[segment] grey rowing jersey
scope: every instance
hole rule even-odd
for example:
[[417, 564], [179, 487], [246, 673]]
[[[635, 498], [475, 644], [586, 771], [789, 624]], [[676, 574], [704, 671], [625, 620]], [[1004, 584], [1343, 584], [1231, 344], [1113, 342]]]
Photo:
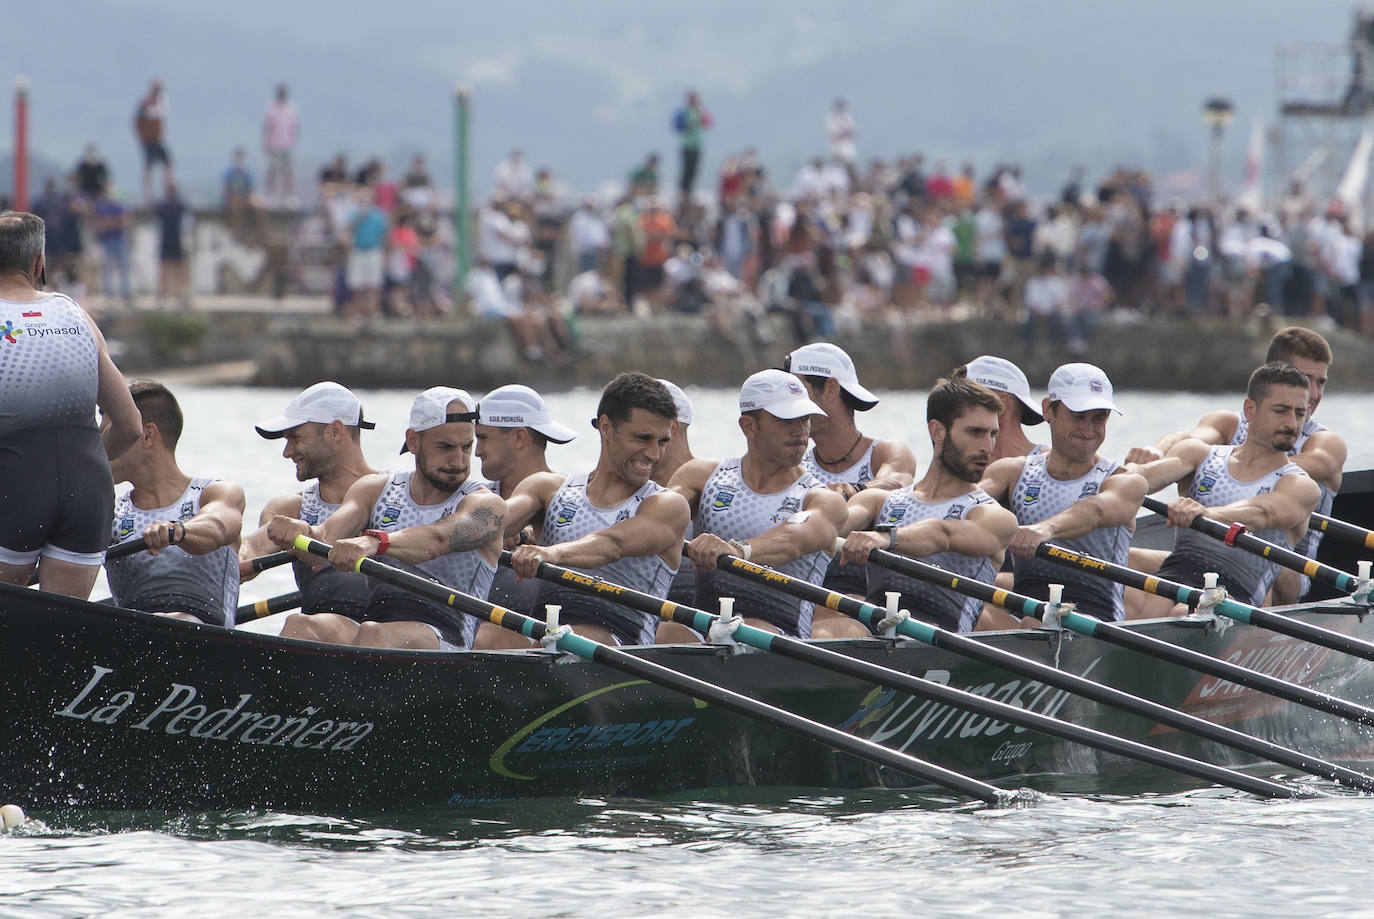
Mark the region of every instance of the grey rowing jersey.
[[[1083, 476], [1073, 480], [1061, 481], [1049, 475], [1046, 464], [1049, 452], [1027, 456], [1021, 475], [1012, 489], [1009, 506], [1022, 526], [1038, 523], [1063, 511], [1074, 504], [1097, 495], [1102, 483], [1118, 468], [1118, 464], [1102, 458]], [[1055, 583], [1065, 585], [1064, 599], [1075, 603], [1080, 611], [1109, 621], [1124, 619], [1123, 586], [1096, 575], [1040, 559], [1015, 557], [1013, 561], [1014, 590], [1044, 599], [1047, 594], [1046, 584]], [[1076, 539], [1055, 539], [1056, 543], [1071, 551], [1123, 565], [1128, 565], [1130, 530], [1124, 526], [1098, 528]]]
[[[117, 605], [152, 612], [188, 612], [214, 624], [233, 627], [239, 592], [238, 556], [233, 546], [224, 546], [202, 555], [193, 555], [176, 546], [171, 546], [154, 555], [145, 551], [108, 561], [106, 565], [107, 581]], [[194, 478], [177, 501], [166, 507], [143, 510], [133, 504], [131, 491], [117, 499], [112, 527], [111, 546], [140, 538], [148, 525], [156, 521], [188, 521], [200, 511], [203, 489], [217, 479], [203, 477]]]
[[321, 524], [330, 518], [342, 505], [324, 502], [320, 494], [320, 485], [317, 480], [307, 487], [301, 495], [299, 518], [312, 526]]
[[[1188, 528], [1178, 529], [1175, 554], [1205, 561], [1207, 571], [1215, 571], [1234, 585], [1246, 585], [1251, 591], [1250, 596], [1233, 598], [1252, 605], [1261, 605], [1281, 568], [1263, 557], [1226, 546], [1215, 538]], [[1289, 462], [1253, 481], [1236, 480], [1229, 472], [1229, 462], [1236, 446], [1229, 444], [1213, 447], [1195, 472], [1187, 496], [1207, 507], [1218, 507], [1272, 492], [1281, 478], [1290, 475], [1307, 475], [1296, 463]], [[1285, 531], [1280, 529], [1250, 530], [1253, 535], [1286, 548], [1292, 548]]]
[[0, 299], [0, 436], [28, 428], [64, 426], [96, 427], [99, 348], [84, 311], [66, 295], [53, 294], [43, 299], [27, 302]]
[[[881, 607], [886, 604], [885, 593], [892, 590], [901, 594], [902, 605], [914, 616], [952, 631], [972, 632], [984, 604], [979, 599], [966, 597], [952, 590], [872, 564], [868, 568], [867, 601]], [[996, 504], [995, 500], [980, 489], [940, 502], [923, 502], [909, 487], [891, 493], [884, 502], [876, 518], [876, 524], [902, 527], [929, 519], [963, 520], [977, 507]], [[941, 552], [922, 560], [963, 577], [991, 583], [997, 571], [988, 557], [972, 557], [953, 552]]]
[[[1303, 538], [1294, 549], [1308, 558], [1316, 558], [1319, 545], [1324, 535], [1322, 531], [1315, 527], [1309, 527]], [[1288, 456], [1296, 456], [1301, 452], [1307, 441], [1313, 434], [1327, 430], [1325, 426], [1311, 418], [1304, 420], [1302, 429], [1293, 446], [1288, 452]], [[1321, 492], [1321, 499], [1316, 509], [1317, 514], [1329, 515], [1337, 492], [1318, 481]], [[1238, 445], [1244, 442], [1248, 434], [1249, 422], [1242, 414], [1229, 444]], [[1303, 574], [1300, 578], [1302, 585], [1299, 594], [1305, 594], [1310, 580]]]
[[[743, 480], [740, 457], [721, 461], [706, 482], [700, 497], [696, 523], [697, 533], [712, 533], [725, 540], [738, 539], [747, 540], [790, 520], [800, 513], [808, 490], [823, 485], [812, 473], [806, 471], [791, 485], [779, 492], [765, 494], [753, 491]], [[720, 596], [736, 597], [735, 611], [740, 615], [763, 619], [782, 629], [788, 635], [805, 638], [810, 636], [813, 605], [717, 569], [697, 572], [696, 606], [712, 613], [717, 612]], [[821, 550], [775, 567], [782, 572], [817, 585], [821, 584], [829, 558], [829, 554]]]
[[[666, 490], [664, 486], [649, 480], [621, 504], [606, 508], [593, 504], [587, 496], [588, 472], [567, 477], [547, 505], [540, 544], [550, 546], [572, 541], [612, 526], [636, 515], [645, 500]], [[667, 596], [669, 586], [677, 569], [670, 567], [656, 554], [624, 557], [596, 569], [578, 568], [571, 569], [660, 598]], [[653, 644], [658, 617], [620, 605], [597, 600], [598, 618], [605, 618], [609, 627], [630, 644]], [[576, 605], [584, 594], [550, 582], [542, 587], [536, 605], [540, 609], [546, 604]]]
[[[874, 479], [873, 458], [874, 449], [881, 441], [875, 439], [859, 460], [840, 472], [834, 473], [822, 469], [816, 460], [814, 443], [806, 452], [802, 461], [802, 466], [822, 484], [844, 483], [854, 485], [866, 485]], [[863, 593], [867, 583], [867, 566], [860, 563], [844, 564], [837, 553], [829, 562], [824, 581], [824, 586], [837, 592], [854, 594]]]
[[[469, 479], [444, 501], [434, 505], [420, 505], [411, 497], [410, 484], [413, 471], [392, 472], [372, 510], [369, 527], [390, 532], [434, 523], [453, 515], [464, 498], [484, 488], [484, 483]], [[495, 569], [477, 550], [461, 552], [451, 552], [412, 567], [447, 586], [482, 599], [487, 597]]]

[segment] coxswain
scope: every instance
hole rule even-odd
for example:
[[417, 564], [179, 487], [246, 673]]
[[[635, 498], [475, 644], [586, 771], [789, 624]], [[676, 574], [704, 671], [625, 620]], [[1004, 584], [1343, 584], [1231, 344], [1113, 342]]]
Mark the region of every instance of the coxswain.
[[[63, 294], [45, 291], [45, 228], [42, 219], [30, 213], [0, 212], [0, 388], [7, 394], [0, 407], [0, 582], [26, 586], [35, 575], [42, 590], [87, 599], [103, 563], [113, 515], [113, 488], [108, 459], [120, 456], [140, 438], [139, 412], [97, 326], [77, 303]], [[103, 415], [103, 427], [96, 423], [97, 406]]]
[[140, 439], [109, 465], [115, 482], [130, 482], [132, 489], [116, 500], [110, 546], [143, 537], [148, 549], [106, 562], [107, 580], [117, 606], [232, 627], [239, 595], [238, 550], [245, 506], [244, 490], [240, 484], [208, 476], [191, 476], [180, 470], [175, 453], [185, 420], [176, 398], [163, 384], [150, 380], [133, 380], [128, 389], [143, 421]]
[[[518, 534], [529, 522], [542, 522], [539, 542], [515, 547], [512, 567], [521, 578], [533, 578], [541, 561], [567, 567], [662, 598], [680, 564], [689, 514], [686, 500], [651, 479], [655, 467], [665, 454], [677, 415], [677, 406], [662, 383], [640, 372], [619, 373], [603, 390], [594, 422], [601, 444], [597, 465], [591, 472], [572, 475], [540, 472], [522, 482], [510, 499], [507, 536]], [[552, 583], [542, 585], [532, 614], [536, 615], [551, 603], [561, 607], [561, 621], [583, 636], [605, 643], [632, 645], [655, 643], [657, 617]]]
[[1043, 448], [1026, 437], [1023, 426], [1039, 425], [1044, 421], [1038, 402], [1032, 398], [1027, 377], [1017, 365], [1005, 359], [989, 355], [981, 355], [962, 367], [962, 373], [972, 380], [995, 391], [1003, 405], [999, 417], [999, 429], [992, 462], [1009, 457], [1023, 457]]

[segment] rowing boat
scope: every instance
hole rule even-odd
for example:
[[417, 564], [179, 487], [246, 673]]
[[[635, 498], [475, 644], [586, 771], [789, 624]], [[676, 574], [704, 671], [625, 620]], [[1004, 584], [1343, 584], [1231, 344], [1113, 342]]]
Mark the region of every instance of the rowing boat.
[[[0, 795], [30, 807], [188, 808], [193, 807], [339, 808], [462, 805], [540, 796], [653, 794], [737, 785], [860, 787], [909, 785], [909, 777], [597, 664], [546, 652], [415, 652], [338, 647], [206, 626], [0, 585], [0, 708], [7, 735], [0, 747]], [[640, 657], [957, 771], [1012, 787], [1023, 784], [1079, 790], [1136, 780], [1154, 789], [1183, 781], [1123, 758], [773, 655], [709, 646], [662, 646], [629, 650]], [[979, 634], [989, 644], [1311, 754], [1353, 764], [1374, 761], [1374, 752], [1361, 725], [1067, 632], [1043, 630]], [[866, 639], [822, 643], [854, 657], [1217, 764], [1251, 766], [1244, 754], [935, 647], [904, 641]], [[1130, 623], [1132, 630], [1362, 704], [1374, 704], [1372, 663], [1243, 624], [1198, 617]], [[1289, 616], [1372, 641], [1374, 626], [1340, 599], [1284, 609]], [[1369, 495], [1354, 493], [1335, 513], [1352, 508]]]

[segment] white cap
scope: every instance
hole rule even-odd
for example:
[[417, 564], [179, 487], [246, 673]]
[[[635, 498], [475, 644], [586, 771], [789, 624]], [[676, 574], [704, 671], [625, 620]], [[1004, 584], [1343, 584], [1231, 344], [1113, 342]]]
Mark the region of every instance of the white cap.
[[791, 352], [788, 358], [787, 370], [799, 376], [835, 377], [842, 388], [861, 403], [859, 410], [871, 409], [879, 402], [878, 398], [859, 383], [853, 362], [846, 352], [835, 345], [827, 342], [819, 342], [806, 345]]
[[1069, 363], [1061, 366], [1055, 370], [1050, 379], [1048, 389], [1048, 399], [1064, 404], [1070, 411], [1079, 412], [1106, 409], [1122, 414], [1113, 401], [1113, 387], [1104, 371], [1093, 365], [1085, 363]]
[[[419, 433], [455, 421], [475, 421], [477, 416], [476, 412], [477, 402], [467, 391], [451, 387], [440, 386], [424, 390], [413, 402], [409, 417], [408, 430]], [[466, 410], [458, 413], [450, 413], [448, 406], [455, 401], [461, 402]], [[403, 443], [400, 453], [408, 452], [408, 445]]]
[[693, 411], [691, 402], [683, 390], [676, 384], [666, 379], [661, 379], [657, 381], [664, 385], [674, 400], [677, 412], [677, 421], [681, 424], [688, 425], [692, 424]]
[[535, 390], [521, 384], [509, 384], [491, 391], [483, 397], [478, 408], [478, 423], [499, 427], [528, 427], [555, 443], [564, 444], [575, 438], [576, 434], [573, 430], [551, 419], [542, 398]]
[[270, 419], [256, 426], [257, 431], [263, 438], [274, 439], [283, 437], [286, 431], [306, 423], [327, 424], [337, 420], [347, 426], [373, 430], [376, 424], [363, 420], [361, 403], [349, 389], [335, 382], [321, 382], [307, 388], [291, 401], [283, 414]]
[[1011, 394], [1021, 402], [1025, 410], [1022, 417], [1023, 424], [1040, 424], [1043, 420], [1039, 405], [1032, 398], [1027, 377], [1015, 364], [1005, 359], [984, 354], [969, 362], [965, 367], [967, 378], [994, 390]]
[[757, 410], [763, 410], [781, 419], [793, 419], [811, 415], [826, 415], [824, 411], [807, 397], [804, 385], [794, 374], [775, 369], [767, 369], [751, 375], [742, 386], [739, 398], [740, 413]]

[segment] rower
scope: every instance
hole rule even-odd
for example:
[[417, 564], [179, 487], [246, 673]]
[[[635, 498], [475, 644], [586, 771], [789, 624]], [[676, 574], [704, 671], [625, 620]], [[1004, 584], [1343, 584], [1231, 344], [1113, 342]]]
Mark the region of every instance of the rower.
[[[891, 491], [869, 488], [849, 500], [846, 539], [842, 554], [847, 563], [864, 564], [874, 547], [917, 557], [961, 577], [991, 582], [1017, 526], [1017, 518], [977, 486], [990, 462], [998, 436], [1002, 401], [993, 390], [963, 376], [938, 380], [927, 399], [927, 426], [935, 455], [924, 477], [912, 487]], [[911, 615], [951, 631], [972, 632], [984, 606], [981, 600], [874, 565], [866, 565], [868, 576], [867, 602], [883, 607], [887, 592], [895, 591]]]
[[[548, 443], [567, 444], [577, 436], [572, 429], [553, 420], [541, 395], [527, 385], [509, 384], [493, 390], [481, 399], [475, 429], [476, 443], [475, 454], [481, 461], [482, 474], [489, 489], [508, 501], [518, 486], [530, 476], [551, 471], [545, 458]], [[495, 603], [507, 608], [524, 611], [532, 608], [540, 585], [534, 580], [520, 581], [510, 568], [502, 566], [496, 571], [488, 597]], [[505, 646], [515, 639], [508, 630], [489, 622], [481, 622], [475, 644], [480, 647]], [[539, 533], [532, 529], [527, 538], [538, 541]]]
[[141, 436], [134, 446], [109, 464], [115, 482], [131, 482], [132, 489], [116, 500], [110, 545], [144, 538], [148, 550], [106, 562], [107, 580], [117, 606], [226, 626], [233, 626], [239, 587], [237, 551], [245, 506], [244, 490], [239, 484], [212, 477], [186, 475], [180, 468], [174, 455], [185, 421], [176, 398], [163, 384], [150, 380], [133, 380], [127, 387], [142, 419]]
[[[693, 419], [693, 410], [691, 402], [682, 389], [671, 381], [660, 378], [659, 382], [667, 388], [677, 408], [676, 424], [663, 458], [654, 469], [653, 480], [666, 487], [678, 469], [693, 459], [689, 439], [689, 428]], [[668, 592], [669, 599], [684, 605], [692, 605], [695, 599], [695, 572], [691, 564], [684, 564], [679, 566]], [[676, 623], [663, 622], [659, 626], [659, 643], [669, 643], [674, 635], [679, 635]], [[686, 538], [690, 540], [696, 535], [689, 521]], [[693, 636], [700, 640], [694, 631]]]
[[[477, 597], [486, 597], [500, 554], [506, 507], [501, 498], [469, 475], [477, 401], [465, 391], [449, 387], [432, 387], [415, 398], [401, 451], [415, 454], [415, 471], [364, 475], [349, 488], [339, 509], [319, 526], [285, 516], [274, 517], [267, 530], [277, 546], [292, 547], [297, 536], [305, 535], [334, 544], [328, 560], [339, 570], [354, 570], [361, 558], [386, 555], [387, 562]], [[375, 584], [359, 620], [334, 612], [292, 615], [287, 621], [282, 636], [374, 647], [450, 650], [472, 647], [477, 619], [389, 584]]]
[[[1280, 570], [1278, 565], [1187, 528], [1200, 513], [1238, 529], [1253, 528], [1255, 536], [1288, 548], [1301, 543], [1311, 515], [1322, 498], [1321, 488], [1289, 454], [1304, 427], [1309, 400], [1309, 376], [1286, 362], [1269, 362], [1252, 372], [1242, 408], [1246, 434], [1240, 444], [1211, 445], [1197, 438], [1186, 438], [1173, 445], [1164, 458], [1140, 467], [1151, 492], [1178, 481], [1184, 496], [1169, 504], [1168, 525], [1179, 528], [1174, 551], [1165, 558], [1157, 573], [1159, 577], [1202, 588], [1204, 573], [1215, 572], [1221, 585], [1232, 598], [1251, 605], [1262, 605]], [[1186, 614], [1187, 608], [1167, 597], [1145, 594], [1138, 614], [1143, 618]]]
[[[375, 429], [375, 423], [364, 420], [361, 403], [349, 389], [335, 382], [320, 382], [304, 390], [289, 403], [284, 412], [254, 427], [262, 438], [284, 440], [282, 456], [294, 463], [297, 481], [310, 482], [303, 491], [274, 497], [262, 508], [258, 528], [243, 539], [239, 553], [240, 579], [245, 582], [257, 576], [251, 561], [277, 549], [267, 534], [267, 524], [277, 515], [296, 518], [317, 526], [338, 510], [348, 489], [361, 477], [378, 473], [365, 459], [361, 447], [361, 431]], [[302, 560], [292, 566], [302, 595], [300, 610], [306, 613], [325, 611], [360, 613], [366, 607], [372, 584], [362, 575], [327, 567], [317, 571]]]
[[[533, 578], [541, 561], [564, 566], [658, 597], [666, 597], [669, 584], [681, 561], [683, 539], [689, 520], [687, 501], [650, 478], [670, 440], [678, 410], [668, 390], [658, 381], [640, 372], [619, 373], [603, 390], [594, 423], [600, 439], [600, 455], [593, 471], [570, 476], [543, 472], [525, 479], [511, 497], [506, 535], [515, 536], [530, 522], [542, 521], [540, 543], [516, 546], [511, 565], [520, 578]], [[554, 584], [543, 584], [531, 615], [551, 604], [561, 607], [560, 621], [585, 637], [611, 644], [652, 644], [655, 640], [657, 617]]]
[[1038, 425], [1044, 421], [1037, 402], [1032, 398], [1027, 377], [1016, 364], [999, 357], [983, 355], [969, 362], [960, 370], [970, 379], [995, 391], [1002, 405], [999, 415], [999, 430], [992, 458], [992, 462], [1009, 457], [1023, 457], [1042, 449], [1041, 445], [1033, 443], [1025, 434], [1023, 425]]
[[682, 466], [673, 477], [671, 488], [685, 497], [693, 509], [696, 533], [687, 550], [697, 572], [696, 606], [714, 612], [723, 596], [735, 597], [749, 624], [796, 637], [858, 637], [870, 634], [864, 626], [848, 618], [813, 624], [813, 603], [779, 594], [716, 568], [716, 558], [727, 553], [765, 565], [814, 584], [821, 583], [836, 537], [846, 517], [844, 500], [801, 464], [810, 436], [810, 420], [824, 411], [807, 397], [804, 383], [789, 372], [771, 369], [752, 374], [743, 384], [739, 398], [741, 430], [748, 445], [743, 456], [725, 460], [695, 459]]
[[[1280, 361], [1296, 367], [1307, 378], [1308, 400], [1301, 431], [1289, 451], [1290, 456], [1320, 487], [1322, 495], [1317, 511], [1329, 515], [1335, 495], [1341, 486], [1343, 468], [1347, 455], [1347, 444], [1342, 438], [1315, 420], [1314, 416], [1322, 398], [1333, 356], [1329, 344], [1319, 333], [1300, 327], [1284, 327], [1272, 336], [1265, 362]], [[1244, 443], [1248, 423], [1242, 413], [1219, 409], [1205, 415], [1192, 430], [1168, 435], [1152, 446], [1133, 448], [1126, 456], [1126, 464], [1145, 464], [1161, 458], [1176, 444], [1186, 438], [1194, 438], [1210, 445]], [[1293, 603], [1306, 594], [1310, 584], [1307, 576], [1285, 568], [1279, 574], [1273, 588], [1273, 602], [1277, 604]], [[1310, 528], [1295, 550], [1315, 559], [1322, 534], [1318, 528]], [[1137, 565], [1137, 554], [1132, 552], [1133, 568], [1147, 564], [1145, 558]], [[1147, 566], [1153, 569], [1163, 557], [1161, 552]]]
[[[990, 464], [979, 487], [1016, 514], [1019, 525], [1010, 543], [1014, 566], [1013, 590], [1046, 601], [1051, 583], [1064, 585], [1063, 600], [1074, 603], [1079, 611], [1109, 621], [1125, 619], [1121, 586], [1086, 573], [1067, 570], [1035, 557], [1038, 546], [1049, 540], [1077, 552], [1125, 565], [1135, 517], [1145, 494], [1145, 480], [1098, 454], [1111, 412], [1120, 413], [1113, 401], [1113, 387], [1104, 371], [1087, 363], [1068, 363], [1054, 370], [1041, 409], [1050, 431], [1050, 450], [1023, 457], [1009, 457]], [[1014, 627], [1015, 622], [1005, 611], [988, 606], [978, 627]], [[1022, 625], [1039, 625], [1027, 616]]]
[[[782, 368], [795, 374], [803, 381], [810, 397], [826, 414], [812, 418], [812, 445], [803, 456], [802, 465], [820, 481], [846, 500], [868, 487], [890, 490], [909, 487], [913, 483], [917, 463], [913, 452], [904, 442], [867, 437], [855, 426], [855, 412], [872, 410], [878, 403], [878, 398], [859, 383], [853, 362], [845, 351], [832, 344], [820, 341], [791, 351]], [[829, 589], [862, 596], [868, 584], [864, 566], [842, 563], [838, 556], [831, 560], [823, 585]], [[827, 610], [816, 610], [817, 617], [847, 619]]]

